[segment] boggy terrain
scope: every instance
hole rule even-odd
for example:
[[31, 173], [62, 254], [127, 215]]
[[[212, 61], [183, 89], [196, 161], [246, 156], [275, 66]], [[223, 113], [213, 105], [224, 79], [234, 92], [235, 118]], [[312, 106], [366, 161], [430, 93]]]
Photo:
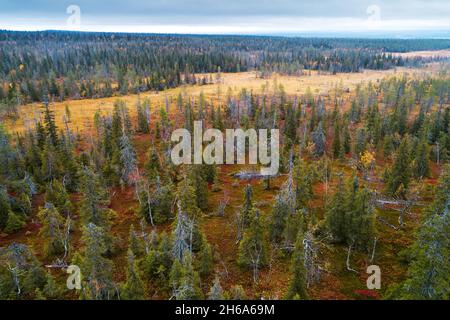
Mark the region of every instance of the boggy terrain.
[[[11, 299], [170, 299], [243, 299], [382, 299], [448, 298], [448, 217], [450, 137], [449, 131], [450, 83], [447, 63], [441, 62], [413, 68], [400, 67], [387, 70], [368, 70], [358, 73], [333, 73], [307, 69], [302, 75], [266, 74], [256, 71], [229, 73], [220, 72], [195, 74], [198, 79], [209, 79], [207, 83], [185, 84], [177, 88], [102, 98], [58, 101], [55, 96], [18, 107], [16, 116], [4, 115], [1, 128], [0, 215], [0, 297]], [[236, 165], [188, 165], [176, 167], [170, 161], [170, 133], [177, 128], [192, 129], [195, 119], [213, 128], [278, 128], [281, 136], [281, 170], [279, 175], [266, 179], [251, 175], [258, 167]], [[81, 266], [83, 290], [71, 291], [66, 288], [67, 265]], [[368, 265], [378, 265], [382, 273], [381, 290], [369, 290], [366, 285]], [[431, 291], [427, 297], [420, 289], [425, 285]], [[248, 179], [240, 178], [239, 173], [247, 173]], [[428, 260], [431, 251], [437, 260]], [[435, 271], [429, 280], [430, 267]]]

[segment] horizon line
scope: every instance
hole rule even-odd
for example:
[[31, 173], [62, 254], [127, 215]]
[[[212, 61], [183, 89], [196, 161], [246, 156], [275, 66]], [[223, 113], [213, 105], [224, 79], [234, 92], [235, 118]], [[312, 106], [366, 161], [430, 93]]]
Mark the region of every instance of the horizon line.
[[[311, 30], [298, 32], [273, 32], [251, 33], [241, 32], [243, 33], [200, 33], [194, 32], [190, 33], [174, 32], [156, 32], [134, 31], [113, 31], [91, 30], [82, 30], [54, 29], [50, 28], [23, 30], [24, 29], [13, 29], [0, 27], [0, 32], [36, 33], [39, 32], [58, 32], [77, 33], [118, 34], [141, 35], [165, 35], [188, 36], [240, 36], [244, 37], [248, 36], [261, 37], [299, 38], [330, 38], [379, 39], [388, 39], [417, 40], [422, 39], [427, 40], [446, 40], [450, 39], [450, 29], [439, 30], [437, 29], [426, 30], [422, 29], [414, 30], [382, 30], [342, 31], [328, 32]], [[419, 35], [413, 36], [414, 33], [420, 33]], [[433, 35], [433, 33], [438, 33], [438, 35]], [[445, 35], [439, 33], [449, 33]], [[430, 35], [426, 37], [427, 32]]]

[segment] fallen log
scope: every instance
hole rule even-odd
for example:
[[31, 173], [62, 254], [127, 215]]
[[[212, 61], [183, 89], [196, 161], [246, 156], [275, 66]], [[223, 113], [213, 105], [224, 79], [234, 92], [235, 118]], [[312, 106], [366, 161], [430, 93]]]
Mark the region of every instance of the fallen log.
[[380, 204], [383, 205], [407, 205], [408, 203], [407, 201], [401, 200], [390, 200], [376, 199], [375, 201]]
[[268, 176], [267, 175], [263, 175], [259, 172], [251, 171], [242, 171], [240, 172], [235, 174], [232, 176], [241, 180], [261, 179], [264, 179], [269, 177], [271, 178], [276, 177], [276, 175], [272, 175]]

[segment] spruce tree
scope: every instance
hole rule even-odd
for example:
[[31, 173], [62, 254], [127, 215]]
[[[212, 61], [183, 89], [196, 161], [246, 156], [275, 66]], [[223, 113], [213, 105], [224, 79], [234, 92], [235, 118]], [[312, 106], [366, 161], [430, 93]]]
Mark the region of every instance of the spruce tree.
[[58, 211], [62, 214], [66, 215], [70, 215], [73, 211], [73, 206], [70, 200], [69, 195], [66, 189], [62, 183], [56, 180], [50, 182], [47, 186], [45, 196], [45, 202], [53, 204]]
[[253, 191], [252, 186], [249, 184], [245, 186], [244, 192], [243, 207], [241, 211], [241, 218], [243, 226], [246, 227], [250, 224], [251, 218], [252, 220], [251, 212], [253, 208], [253, 201], [252, 199], [253, 195]]
[[221, 287], [219, 278], [217, 276], [214, 281], [213, 285], [210, 290], [208, 294], [208, 300], [224, 300], [224, 296], [222, 287]]
[[79, 180], [79, 164], [76, 159], [73, 145], [66, 140], [68, 139], [62, 139], [59, 146], [58, 155], [59, 162], [61, 163], [61, 175], [64, 186], [69, 192], [76, 192]]
[[285, 298], [289, 300], [298, 299], [304, 300], [308, 298], [306, 276], [305, 261], [304, 254], [303, 237], [303, 233], [299, 231], [295, 245], [294, 251], [292, 256], [291, 269], [293, 276], [290, 282], [289, 288]]
[[180, 260], [182, 259], [186, 252], [192, 253], [200, 251], [203, 245], [204, 241], [204, 237], [197, 223], [196, 222], [195, 218], [190, 218], [187, 213], [184, 212], [180, 204], [178, 204], [178, 214], [173, 226], [172, 237], [173, 249], [172, 247], [173, 258]]
[[10, 211], [4, 228], [3, 231], [8, 234], [11, 234], [16, 232], [22, 229], [26, 224], [25, 220], [24, 222], [24, 217], [12, 211]]
[[57, 146], [59, 141], [57, 132], [58, 130], [56, 125], [55, 120], [54, 112], [50, 110], [48, 102], [45, 102], [44, 119], [45, 128], [47, 136], [51, 144], [55, 147]]
[[135, 177], [133, 176], [136, 175], [137, 165], [136, 153], [134, 148], [128, 136], [124, 132], [120, 139], [119, 146], [120, 144], [120, 148], [121, 172], [121, 180], [126, 184], [131, 185], [134, 181]]
[[330, 204], [327, 209], [326, 216], [326, 223], [329, 230], [331, 234], [336, 241], [340, 242], [346, 239], [347, 234], [346, 225], [346, 221], [345, 217], [347, 210], [345, 200], [345, 191], [343, 179], [342, 175], [339, 175], [339, 181], [337, 189]]
[[117, 298], [117, 288], [112, 278], [113, 266], [112, 261], [105, 257], [108, 250], [108, 245], [105, 239], [107, 238], [104, 229], [90, 222], [87, 226], [83, 227], [82, 234], [82, 243], [85, 245], [81, 252], [81, 256], [77, 257], [74, 262], [80, 266], [81, 270], [83, 270], [83, 297], [90, 300], [108, 300]]
[[112, 132], [112, 140], [113, 144], [118, 147], [119, 145], [119, 140], [123, 133], [123, 130], [124, 126], [122, 117], [121, 112], [121, 103], [119, 100], [114, 103], [114, 108], [112, 118], [111, 130]]
[[189, 99], [188, 102], [185, 107], [184, 112], [185, 126], [184, 128], [192, 133], [193, 132], [194, 124], [194, 116], [190, 102], [189, 103]]
[[416, 150], [415, 151], [415, 155], [413, 171], [416, 178], [421, 178], [428, 177], [430, 173], [429, 160], [429, 149], [428, 144], [424, 136], [419, 142]]
[[145, 165], [145, 169], [146, 175], [151, 183], [151, 184], [155, 184], [157, 180], [157, 178], [162, 176], [163, 174], [163, 170], [160, 157], [155, 147], [153, 146], [152, 146], [149, 151], [148, 155], [148, 159]]
[[7, 183], [2, 179], [8, 179], [15, 178], [12, 172], [15, 172], [15, 168], [18, 165], [17, 160], [17, 155], [14, 151], [13, 147], [10, 140], [10, 137], [6, 130], [0, 122], [0, 183]]
[[80, 204], [80, 209], [79, 211], [82, 222], [86, 225], [92, 223], [108, 231], [109, 229], [112, 211], [106, 207], [109, 203], [109, 196], [107, 191], [102, 184], [99, 176], [94, 173], [91, 169], [85, 167], [82, 172], [80, 183], [80, 191], [81, 195]]
[[159, 244], [156, 248], [156, 245], [150, 249], [145, 259], [144, 263], [146, 275], [151, 279], [156, 280], [156, 282], [164, 288], [168, 286], [169, 282], [169, 275], [173, 266], [178, 260], [174, 261], [173, 256], [173, 248], [171, 240], [169, 236], [164, 232], [160, 236]]
[[332, 148], [333, 156], [334, 158], [338, 158], [340, 156], [341, 150], [340, 133], [340, 129], [339, 125], [338, 120], [335, 120], [333, 138]]
[[[345, 224], [349, 227], [351, 223], [351, 217], [352, 211], [354, 211], [356, 200], [357, 195], [359, 190], [360, 190], [360, 182], [356, 174], [352, 178], [348, 179], [346, 185], [345, 197], [346, 215], [346, 220]], [[348, 231], [345, 232], [348, 234]]]
[[294, 212], [289, 212], [289, 214], [286, 221], [286, 225], [283, 234], [283, 241], [284, 247], [288, 250], [294, 247], [299, 232], [305, 232], [305, 218], [307, 214], [305, 209], [300, 209]]
[[137, 111], [137, 120], [138, 126], [137, 131], [140, 133], [144, 134], [148, 134], [150, 130], [149, 131], [149, 126], [147, 117], [146, 113], [139, 100], [138, 101], [136, 105]]
[[189, 216], [187, 217], [194, 218], [200, 216], [201, 211], [197, 204], [196, 189], [194, 185], [194, 180], [192, 179], [192, 175], [187, 176], [189, 177], [185, 177], [183, 181], [179, 183], [177, 193], [178, 193], [178, 197], [180, 201], [181, 210]]
[[58, 153], [57, 148], [50, 143], [44, 145], [43, 150], [41, 154], [41, 162], [42, 164], [41, 169], [41, 173], [40, 173], [44, 180], [49, 182], [53, 180], [56, 180], [63, 177], [63, 166], [61, 160], [62, 160]]
[[366, 134], [366, 130], [363, 128], [358, 128], [356, 132], [355, 152], [355, 155], [359, 157], [366, 149], [367, 139]]
[[189, 172], [188, 180], [190, 185], [193, 186], [195, 194], [196, 206], [203, 211], [207, 210], [208, 204], [208, 184], [205, 178], [204, 171], [205, 165], [192, 165]]
[[177, 106], [180, 112], [182, 111], [183, 103], [183, 97], [181, 92], [180, 91], [177, 97]]
[[247, 300], [247, 297], [245, 291], [241, 285], [235, 285], [231, 287], [228, 294], [230, 300]]
[[40, 235], [45, 239], [44, 251], [47, 256], [54, 256], [61, 255], [68, 252], [68, 243], [67, 238], [69, 235], [70, 229], [66, 231], [66, 222], [57, 209], [53, 204], [47, 203], [44, 208], [41, 209], [38, 214], [39, 219], [42, 225], [40, 232]]
[[193, 270], [192, 261], [192, 256], [187, 251], [182, 262], [182, 276], [179, 281], [179, 284], [175, 290], [174, 295], [177, 300], [199, 300], [203, 299], [203, 294], [200, 288], [200, 278], [197, 272]]
[[63, 290], [61, 286], [57, 283], [54, 277], [49, 273], [47, 273], [47, 282], [43, 290], [43, 293], [47, 299], [61, 299], [62, 293], [63, 295]]
[[12, 214], [11, 206], [9, 200], [9, 196], [6, 190], [7, 189], [2, 186], [0, 186], [0, 230], [4, 228], [6, 226], [8, 219], [9, 215]]
[[253, 208], [250, 212], [251, 221], [244, 234], [243, 238], [240, 243], [238, 253], [238, 264], [243, 267], [251, 268], [253, 271], [253, 281], [257, 282], [259, 270], [267, 264], [267, 244], [265, 238], [263, 222], [259, 212]]
[[203, 178], [208, 184], [212, 184], [216, 182], [217, 182], [217, 170], [216, 165], [212, 164], [213, 165], [209, 165], [203, 164], [205, 165], [201, 165], [201, 171]]
[[169, 283], [170, 287], [174, 293], [175, 293], [177, 289], [181, 284], [181, 280], [184, 276], [185, 270], [181, 261], [177, 259], [176, 258], [172, 265], [169, 276]]
[[213, 125], [213, 127], [221, 131], [223, 131], [224, 127], [224, 124], [222, 118], [222, 108], [219, 106], [217, 110], [216, 116]]
[[173, 218], [172, 206], [175, 198], [173, 185], [169, 181], [166, 185], [160, 186], [157, 178], [156, 186], [156, 190], [150, 190], [150, 186], [144, 184], [140, 191], [140, 198], [138, 212], [139, 216], [144, 217], [147, 222], [153, 225], [157, 225], [162, 224]]
[[348, 121], [345, 121], [344, 125], [343, 123], [343, 141], [342, 146], [344, 154], [346, 154], [350, 153], [351, 149], [351, 138], [348, 126], [349, 126]]
[[450, 284], [450, 266], [449, 262], [450, 256], [450, 215], [449, 211], [450, 205], [450, 165], [445, 165], [443, 172], [436, 190], [435, 200], [428, 208], [425, 212], [425, 216], [422, 223], [417, 233], [417, 239], [412, 248], [412, 252], [413, 260], [408, 269], [408, 278], [401, 284], [391, 289], [389, 298], [400, 299], [429, 300], [446, 300], [450, 299], [450, 294], [449, 290]]
[[372, 248], [375, 236], [375, 215], [370, 203], [371, 199], [371, 193], [365, 187], [359, 189], [352, 207], [353, 210], [348, 210], [351, 215], [350, 222], [350, 226], [347, 237], [349, 244], [354, 244], [357, 249], [368, 251]]
[[203, 277], [207, 276], [211, 273], [213, 266], [213, 258], [211, 246], [205, 238], [204, 236], [203, 238], [203, 242], [200, 250], [197, 255], [197, 265], [198, 265], [197, 269], [199, 273], [199, 275]]
[[[410, 157], [408, 147], [408, 142], [406, 136], [402, 141], [398, 149], [396, 157], [393, 165], [389, 171], [388, 175], [387, 184], [386, 188], [389, 194], [395, 195], [401, 191], [401, 193], [405, 192], [409, 188], [410, 174]], [[401, 196], [405, 196], [402, 193]]]
[[297, 209], [307, 208], [309, 201], [313, 199], [314, 193], [313, 195], [312, 180], [312, 174], [311, 170], [303, 160], [299, 159], [298, 165], [296, 167], [295, 177], [296, 183], [295, 189], [296, 193]]
[[134, 225], [131, 225], [129, 235], [129, 241], [128, 239], [129, 245], [129, 249], [135, 257], [139, 258], [143, 256], [145, 250], [143, 240], [139, 238], [134, 228]]
[[288, 204], [284, 201], [281, 196], [277, 196], [275, 203], [272, 209], [272, 213], [269, 226], [269, 237], [271, 241], [275, 243], [279, 243], [282, 238], [285, 228], [286, 224], [286, 220], [289, 213], [289, 208]]
[[296, 117], [294, 111], [294, 110], [291, 104], [289, 104], [287, 110], [284, 132], [284, 133], [288, 139], [289, 138], [293, 143], [297, 140], [297, 131], [298, 125], [296, 122]]
[[326, 136], [322, 126], [322, 122], [321, 121], [315, 130], [312, 134], [312, 140], [314, 144], [314, 154], [316, 157], [320, 157], [325, 153], [326, 143]]
[[130, 248], [128, 251], [127, 256], [126, 282], [122, 285], [120, 298], [124, 300], [145, 300], [145, 287], [139, 268], [138, 263], [135, 258], [135, 256]]
[[33, 296], [37, 289], [42, 291], [47, 282], [47, 275], [41, 264], [28, 246], [23, 244], [13, 243], [6, 247], [0, 249], [0, 299], [18, 299]]

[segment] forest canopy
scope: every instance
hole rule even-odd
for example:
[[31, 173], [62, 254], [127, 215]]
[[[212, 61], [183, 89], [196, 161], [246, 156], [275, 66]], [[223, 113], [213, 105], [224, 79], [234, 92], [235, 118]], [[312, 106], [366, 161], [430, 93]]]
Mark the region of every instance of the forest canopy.
[[169, 35], [110, 33], [88, 33], [53, 31], [31, 32], [0, 31], [0, 98], [6, 105], [43, 101], [43, 92], [47, 92], [56, 100], [108, 97], [114, 95], [172, 88], [184, 84], [206, 84], [212, 80], [208, 78], [199, 78], [194, 74], [221, 72], [259, 71], [263, 78], [274, 72], [299, 76], [306, 70], [315, 70], [328, 73], [359, 72], [365, 69], [383, 70], [399, 66], [416, 65], [426, 58], [403, 58], [390, 53], [420, 50], [434, 50], [450, 48], [450, 40], [430, 39], [416, 40], [388, 39], [306, 38], [248, 36]]

